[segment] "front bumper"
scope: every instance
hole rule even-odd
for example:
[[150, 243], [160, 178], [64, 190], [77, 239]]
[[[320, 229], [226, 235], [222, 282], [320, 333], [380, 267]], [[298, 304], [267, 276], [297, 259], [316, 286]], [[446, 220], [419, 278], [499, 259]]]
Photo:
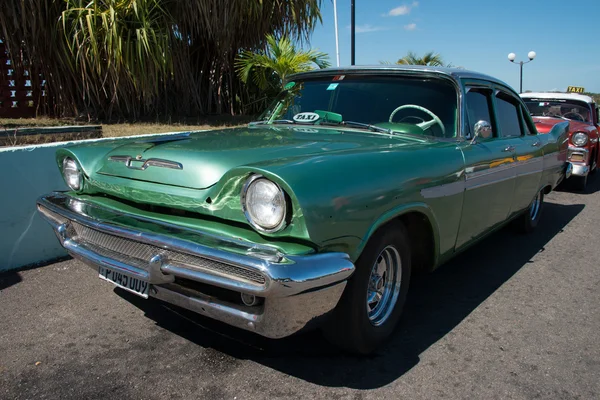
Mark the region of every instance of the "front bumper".
[[589, 157], [590, 155], [588, 150], [584, 148], [572, 146], [570, 145], [568, 149], [568, 161], [573, 165], [572, 176], [584, 177], [588, 175], [590, 171], [589, 162]]
[[[150, 296], [267, 337], [278, 338], [291, 335], [335, 308], [346, 285], [346, 281], [354, 271], [354, 265], [346, 253], [331, 253], [300, 255], [287, 255], [270, 246], [244, 242], [135, 215], [119, 212], [60, 193], [52, 193], [40, 198], [37, 203], [38, 210], [54, 229], [62, 245], [71, 255], [96, 269], [101, 266], [150, 282]], [[264, 300], [261, 305], [249, 306], [231, 300], [231, 294], [248, 294]], [[202, 292], [202, 286], [227, 291], [227, 296], [214, 295], [214, 291]], [[200, 289], [184, 282], [200, 283]]]

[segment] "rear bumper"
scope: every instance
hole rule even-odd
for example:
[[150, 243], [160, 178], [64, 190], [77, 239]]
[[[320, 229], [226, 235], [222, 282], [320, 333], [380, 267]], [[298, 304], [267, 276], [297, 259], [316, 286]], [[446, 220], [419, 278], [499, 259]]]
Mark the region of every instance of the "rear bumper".
[[[272, 338], [285, 337], [302, 329], [310, 322], [328, 313], [337, 305], [348, 279], [354, 271], [354, 266], [346, 253], [327, 253], [296, 256], [283, 254], [273, 247], [244, 242], [133, 215], [120, 213], [61, 193], [52, 193], [38, 199], [38, 210], [54, 229], [62, 245], [71, 255], [96, 269], [101, 266], [144, 280], [152, 284], [148, 295], [241, 328]], [[204, 293], [197, 288], [180, 284], [186, 280], [226, 290], [229, 294], [247, 294], [262, 299], [262, 304], [252, 306]]]

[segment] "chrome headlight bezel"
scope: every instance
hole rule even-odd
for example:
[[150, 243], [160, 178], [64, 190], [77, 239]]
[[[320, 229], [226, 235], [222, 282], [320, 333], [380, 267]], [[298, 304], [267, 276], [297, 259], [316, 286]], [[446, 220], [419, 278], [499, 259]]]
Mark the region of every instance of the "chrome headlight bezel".
[[[279, 184], [259, 174], [254, 174], [247, 179], [243, 187], [241, 195], [241, 206], [248, 223], [256, 230], [263, 233], [274, 233], [280, 231], [287, 225], [288, 209], [288, 202], [286, 194]], [[281, 196], [281, 200], [283, 205], [281, 214], [277, 220], [277, 224], [272, 224], [268, 226], [264, 226], [258, 223], [253, 216], [255, 214], [252, 209], [252, 205], [248, 203], [248, 193], [257, 183], [262, 181], [267, 182], [278, 190], [277, 196]]]
[[[587, 144], [589, 140], [589, 136], [584, 132], [577, 132], [572, 135], [571, 140], [571, 141], [574, 145], [578, 147], [582, 147], [586, 145]], [[576, 138], [581, 138], [581, 140], [577, 141]]]
[[[64, 180], [66, 184], [71, 190], [78, 191], [82, 190], [83, 186], [83, 173], [81, 167], [77, 161], [70, 157], [65, 157], [62, 162], [62, 175]], [[73, 177], [76, 179], [75, 183], [70, 181], [69, 177]]]

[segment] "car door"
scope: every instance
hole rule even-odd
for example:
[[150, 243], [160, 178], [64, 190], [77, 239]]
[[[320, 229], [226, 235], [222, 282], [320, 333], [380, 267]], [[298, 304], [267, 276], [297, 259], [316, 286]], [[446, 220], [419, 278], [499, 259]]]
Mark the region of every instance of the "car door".
[[512, 201], [510, 216], [518, 213], [529, 206], [539, 189], [543, 170], [543, 162], [542, 141], [538, 136], [524, 107], [514, 94], [501, 88], [495, 91], [495, 106], [496, 114], [500, 123], [500, 134], [504, 137], [515, 137], [515, 169], [516, 175], [514, 195]]
[[515, 164], [515, 151], [519, 139], [511, 136], [502, 136], [500, 128], [503, 124], [495, 115], [493, 98], [494, 94], [493, 89], [488, 86], [475, 84], [466, 86], [466, 91], [464, 99], [465, 115], [470, 132], [469, 134], [472, 139], [475, 133], [474, 127], [477, 122], [484, 121], [489, 122], [493, 130], [488, 138], [478, 137], [465, 143], [462, 148], [465, 162], [465, 191], [462, 214], [456, 245], [457, 249], [477, 238], [495, 226], [508, 218], [511, 209], [515, 186], [516, 175]]

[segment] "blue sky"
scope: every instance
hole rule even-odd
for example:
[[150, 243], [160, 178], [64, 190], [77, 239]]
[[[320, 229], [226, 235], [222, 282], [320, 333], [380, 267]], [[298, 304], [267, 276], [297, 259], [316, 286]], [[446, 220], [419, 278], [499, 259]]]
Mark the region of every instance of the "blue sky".
[[[523, 90], [566, 90], [566, 86], [583, 86], [587, 91], [600, 93], [600, 0], [451, 0], [392, 1], [388, 0], [356, 0], [356, 65], [378, 64], [384, 60], [394, 62], [411, 50], [420, 55], [428, 51], [440, 52], [446, 62], [491, 75], [503, 80], [517, 90], [519, 85], [519, 66], [508, 61], [507, 56], [511, 51], [517, 54], [516, 61], [527, 60], [527, 53], [532, 50], [538, 54], [535, 60], [524, 66]], [[331, 63], [335, 66], [335, 38], [332, 0], [323, 0], [322, 6], [323, 24], [315, 29], [310, 42], [310, 47], [329, 53]], [[350, 65], [350, 0], [337, 0], [341, 66]]]

